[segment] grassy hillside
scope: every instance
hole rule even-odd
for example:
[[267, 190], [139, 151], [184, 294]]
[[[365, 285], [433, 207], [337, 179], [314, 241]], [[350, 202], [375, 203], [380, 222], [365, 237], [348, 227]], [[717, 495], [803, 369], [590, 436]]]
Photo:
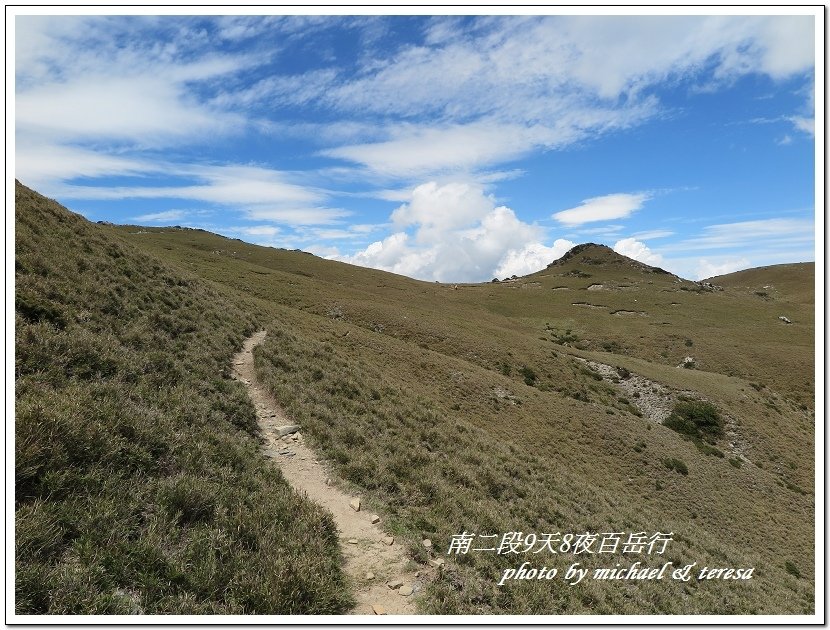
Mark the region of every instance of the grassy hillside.
[[[448, 556], [449, 566], [427, 590], [423, 611], [449, 613], [804, 613], [813, 611], [814, 568], [813, 407], [813, 320], [811, 303], [783, 293], [771, 300], [723, 282], [720, 291], [641, 265], [599, 246], [584, 246], [542, 272], [509, 282], [463, 285], [428, 283], [321, 259], [304, 253], [259, 247], [196, 230], [88, 225], [84, 234], [161, 265], [192, 283], [184, 293], [190, 300], [207, 291], [193, 324], [206, 335], [216, 334], [213, 375], [226, 366], [238, 341], [258, 323], [270, 333], [255, 355], [258, 374], [353, 491], [358, 492], [421, 562], [430, 556], [419, 540], [430, 537], [436, 554], [445, 554], [454, 534], [633, 532], [675, 532], [665, 556], [545, 553], [521, 555], [480, 552]], [[750, 582], [588, 582], [571, 587], [559, 581], [516, 581], [497, 586], [501, 573], [528, 560], [533, 565], [611, 567], [640, 560], [646, 566], [698, 563], [698, 567], [756, 567]], [[676, 431], [653, 418], [649, 405], [683, 408], [711, 404], [723, 426], [701, 439]], [[248, 486], [241, 485], [237, 500], [249, 499]], [[807, 266], [793, 282], [806, 284]], [[217, 380], [237, 397], [232, 382]], [[689, 355], [695, 362], [678, 368]]]
[[141, 252], [121, 239], [18, 184], [16, 194], [16, 324], [15, 525], [16, 611], [21, 614], [129, 613], [338, 613], [350, 604], [340, 571], [336, 532], [329, 516], [291, 491], [278, 472], [258, 454], [255, 413], [242, 385], [227, 379], [229, 358], [245, 336], [255, 330], [262, 314], [242, 310], [207, 283]]
[[[813, 501], [813, 327], [808, 305], [787, 303], [794, 323], [787, 327], [777, 318], [780, 306], [728, 288], [714, 290], [635, 263], [599, 246], [588, 247], [540, 273], [509, 282], [468, 285], [428, 283], [320, 259], [304, 253], [256, 247], [193, 229], [112, 228], [131, 241], [230, 289], [242, 291], [276, 313], [265, 345], [257, 355], [258, 372], [343, 476], [395, 521], [397, 533], [410, 536], [413, 555], [425, 559], [416, 542], [426, 535], [445, 551], [453, 534], [522, 532], [675, 531], [672, 560], [711, 566], [756, 566], [760, 578], [746, 584], [721, 583], [624, 585], [592, 582], [569, 590], [531, 582], [494, 586], [502, 570], [520, 563], [513, 557], [482, 553], [460, 556], [442, 580], [430, 586], [427, 612], [596, 613], [804, 612], [812, 609]], [[642, 417], [633, 398], [573, 358], [592, 358], [713, 403], [739, 435], [721, 439], [708, 451], [670, 429]], [[542, 555], [534, 558], [567, 566], [574, 558]], [[687, 476], [665, 466], [674, 460], [684, 463]], [[690, 354], [695, 358], [694, 370], [676, 367]], [[738, 457], [729, 444], [736, 439], [744, 456]]]

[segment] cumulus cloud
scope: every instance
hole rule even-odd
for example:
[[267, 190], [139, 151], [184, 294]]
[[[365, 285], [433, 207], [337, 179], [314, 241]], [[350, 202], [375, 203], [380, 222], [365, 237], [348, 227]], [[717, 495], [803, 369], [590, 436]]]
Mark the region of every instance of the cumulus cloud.
[[419, 226], [419, 234], [426, 235], [433, 230], [440, 231], [459, 228], [485, 216], [494, 206], [493, 199], [485, 194], [481, 189], [471, 184], [452, 182], [441, 186], [436, 182], [429, 182], [415, 188], [411, 195], [410, 202], [402, 205], [393, 212], [391, 218], [394, 225], [404, 227], [414, 225]]
[[559, 258], [577, 244], [565, 239], [556, 239], [552, 246], [548, 247], [541, 243], [529, 243], [520, 250], [511, 250], [504, 256], [496, 270], [494, 276], [500, 278], [509, 277], [513, 275], [521, 276], [530, 274], [545, 268], [549, 264]]
[[617, 193], [583, 200], [579, 206], [561, 211], [553, 214], [552, 218], [567, 226], [575, 226], [591, 222], [620, 219], [629, 217], [633, 212], [640, 209], [647, 200], [652, 196], [648, 193]]
[[418, 186], [413, 192], [410, 202], [402, 205], [392, 213], [392, 222], [399, 230], [352, 255], [335, 255], [331, 257], [345, 262], [394, 272], [425, 280], [454, 281], [484, 281], [498, 275], [508, 275], [538, 271], [567, 250], [571, 243], [559, 240], [550, 248], [542, 244], [542, 228], [521, 221], [509, 207], [495, 205], [495, 200], [474, 184], [453, 182], [440, 185], [434, 181]]
[[618, 241], [613, 245], [613, 250], [618, 253], [648, 265], [655, 266], [662, 264], [663, 260], [661, 255], [651, 251], [644, 243], [633, 238], [626, 238]]

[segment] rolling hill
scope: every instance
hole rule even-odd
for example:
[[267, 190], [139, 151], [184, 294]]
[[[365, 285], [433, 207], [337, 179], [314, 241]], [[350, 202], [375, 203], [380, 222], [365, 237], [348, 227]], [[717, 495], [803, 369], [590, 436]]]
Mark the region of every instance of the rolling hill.
[[[429, 283], [290, 251], [255, 246], [199, 230], [92, 224], [18, 183], [16, 209], [16, 605], [19, 613], [136, 612], [338, 613], [350, 608], [349, 585], [339, 570], [336, 533], [326, 513], [289, 490], [281, 475], [257, 453], [257, 423], [242, 386], [228, 377], [230, 359], [245, 337], [261, 326], [269, 335], [255, 353], [257, 375], [337, 475], [380, 513], [389, 532], [406, 541], [415, 564], [441, 553], [448, 563], [419, 599], [424, 614], [806, 614], [814, 611], [814, 363], [813, 265], [805, 264], [750, 270], [700, 283], [687, 281], [590, 243], [579, 246], [535, 275], [478, 285]], [[754, 569], [751, 580], [585, 580], [573, 587], [561, 580], [499, 580], [521, 564], [597, 569], [641, 564]], [[599, 552], [601, 540], [641, 533], [672, 533], [665, 553]], [[499, 541], [510, 533], [519, 547], [446, 554], [464, 533]], [[537, 550], [530, 536], [559, 535], [560, 544]], [[599, 539], [576, 554], [570, 542], [593, 532]], [[431, 538], [437, 553], [423, 549], [421, 539]]]

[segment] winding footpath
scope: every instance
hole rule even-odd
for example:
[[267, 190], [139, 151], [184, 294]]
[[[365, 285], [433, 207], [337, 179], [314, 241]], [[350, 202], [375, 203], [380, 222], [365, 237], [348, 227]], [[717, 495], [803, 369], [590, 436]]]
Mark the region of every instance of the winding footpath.
[[363, 510], [358, 497], [348, 495], [339, 489], [335, 483], [333, 474], [327, 471], [325, 465], [305, 443], [300, 431], [285, 415], [277, 403], [256, 380], [252, 350], [265, 339], [266, 331], [259, 331], [245, 341], [242, 350], [233, 357], [233, 376], [246, 385], [255, 407], [261, 431], [266, 440], [264, 451], [275, 463], [293, 488], [332, 513], [338, 530], [345, 563], [344, 570], [350, 580], [357, 603], [351, 614], [417, 614], [414, 600], [428, 578], [428, 569], [416, 570], [413, 563], [409, 562], [401, 545], [380, 528], [380, 518]]

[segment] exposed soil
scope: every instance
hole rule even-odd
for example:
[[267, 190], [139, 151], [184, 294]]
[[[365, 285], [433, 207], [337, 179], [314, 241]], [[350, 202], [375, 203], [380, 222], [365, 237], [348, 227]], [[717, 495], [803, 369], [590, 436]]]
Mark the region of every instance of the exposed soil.
[[[306, 445], [300, 431], [283, 436], [279, 436], [279, 428], [294, 424], [284, 413], [276, 402], [257, 382], [253, 362], [253, 348], [264, 340], [267, 331], [259, 331], [245, 341], [241, 352], [233, 357], [233, 376], [247, 386], [256, 410], [262, 433], [266, 440], [264, 451], [279, 467], [282, 473], [296, 491], [307, 496], [331, 512], [338, 528], [345, 565], [344, 569], [351, 581], [357, 604], [351, 614], [417, 614], [415, 600], [434, 569], [413, 570], [403, 548], [396, 540], [389, 544], [390, 535], [371, 522], [374, 515], [362, 507], [358, 512], [350, 504], [356, 497], [345, 493], [338, 486], [338, 481], [313, 450]], [[386, 583], [400, 581], [403, 585], [393, 589]], [[412, 589], [412, 595], [405, 596], [407, 586]]]

